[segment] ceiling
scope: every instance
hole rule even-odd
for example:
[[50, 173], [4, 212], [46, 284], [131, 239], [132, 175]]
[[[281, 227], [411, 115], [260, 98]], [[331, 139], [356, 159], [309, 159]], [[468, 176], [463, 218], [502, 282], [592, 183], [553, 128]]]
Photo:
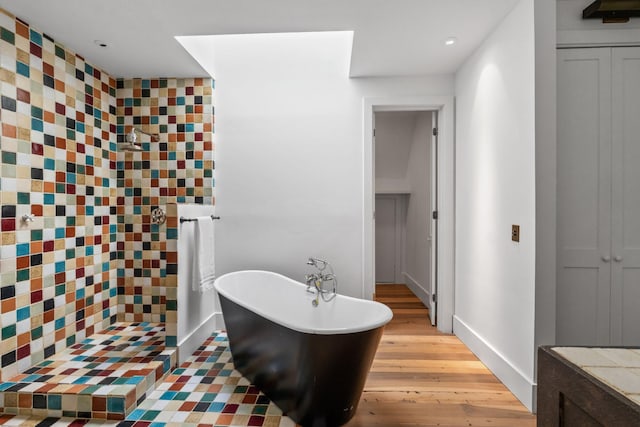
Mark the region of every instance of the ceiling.
[[[354, 37], [350, 76], [397, 76], [453, 73], [519, 0], [232, 0], [19, 0], [0, 0], [0, 6], [116, 77], [193, 77], [208, 76], [205, 71], [176, 40], [174, 36], [283, 32], [354, 30]], [[452, 36], [458, 39], [454, 46], [444, 46], [445, 39]], [[97, 46], [95, 39], [109, 44], [106, 48]]]

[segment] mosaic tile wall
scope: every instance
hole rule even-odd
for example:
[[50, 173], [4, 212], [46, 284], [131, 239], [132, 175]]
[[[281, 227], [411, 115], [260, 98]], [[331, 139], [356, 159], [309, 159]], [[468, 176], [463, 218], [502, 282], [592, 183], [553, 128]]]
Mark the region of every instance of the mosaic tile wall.
[[[160, 135], [160, 142], [153, 142], [145, 134], [137, 134], [144, 152], [118, 152], [117, 165], [117, 180], [118, 257], [120, 261], [118, 273], [118, 321], [166, 323], [168, 347], [176, 345], [177, 321], [177, 215], [176, 203], [214, 204], [213, 179], [213, 79], [129, 79], [117, 81], [117, 141], [124, 144], [126, 135], [132, 127]], [[165, 225], [151, 224], [151, 212], [156, 206], [166, 210], [169, 218]]]
[[[0, 188], [2, 244], [0, 252], [0, 331], [1, 380], [5, 380], [116, 321], [117, 301], [117, 254], [116, 81], [46, 35], [0, 10], [0, 62], [1, 122], [0, 151], [1, 161]], [[35, 214], [35, 220], [27, 224], [19, 219], [25, 214]]]

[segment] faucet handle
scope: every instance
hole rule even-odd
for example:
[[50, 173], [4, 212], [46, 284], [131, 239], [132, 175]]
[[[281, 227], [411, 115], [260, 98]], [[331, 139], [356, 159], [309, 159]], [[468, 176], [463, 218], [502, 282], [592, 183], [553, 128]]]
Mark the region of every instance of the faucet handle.
[[35, 219], [35, 214], [24, 214], [21, 218], [22, 222], [26, 223], [31, 222], [33, 222]]
[[309, 265], [316, 267], [319, 271], [323, 271], [328, 265], [328, 262], [324, 260], [317, 258], [309, 257], [307, 263]]

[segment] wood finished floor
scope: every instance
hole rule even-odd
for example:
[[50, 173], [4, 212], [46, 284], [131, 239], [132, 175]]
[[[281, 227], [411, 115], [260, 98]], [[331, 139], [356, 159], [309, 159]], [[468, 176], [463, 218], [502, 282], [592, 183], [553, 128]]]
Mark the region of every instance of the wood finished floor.
[[388, 305], [394, 313], [394, 319], [386, 326], [356, 414], [346, 427], [454, 426], [535, 426], [536, 419], [456, 336], [439, 333], [430, 323], [427, 310], [417, 297], [404, 285], [376, 285], [376, 300]]

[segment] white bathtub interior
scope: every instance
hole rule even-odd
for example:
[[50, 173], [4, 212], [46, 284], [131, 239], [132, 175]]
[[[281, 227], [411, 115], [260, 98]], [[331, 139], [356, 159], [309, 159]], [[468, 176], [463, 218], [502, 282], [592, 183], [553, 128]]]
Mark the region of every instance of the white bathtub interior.
[[216, 288], [219, 293], [233, 302], [271, 321], [298, 332], [324, 335], [354, 333], [374, 329], [388, 323], [392, 317], [392, 312], [386, 305], [373, 301], [355, 298], [339, 294], [329, 301], [319, 299], [317, 307], [311, 304], [317, 295], [313, 292], [307, 292], [306, 286], [300, 282], [274, 272], [254, 270], [231, 272], [216, 279]]
[[[223, 328], [222, 315], [218, 298], [214, 288], [203, 293], [192, 290], [192, 281], [195, 280], [192, 267], [192, 261], [195, 254], [195, 238], [196, 222], [178, 223], [178, 285], [177, 290], [178, 312], [177, 335], [179, 364], [183, 363], [205, 340], [214, 330]], [[178, 217], [191, 218], [206, 217], [214, 214], [214, 206], [197, 204], [178, 204], [177, 211]]]

